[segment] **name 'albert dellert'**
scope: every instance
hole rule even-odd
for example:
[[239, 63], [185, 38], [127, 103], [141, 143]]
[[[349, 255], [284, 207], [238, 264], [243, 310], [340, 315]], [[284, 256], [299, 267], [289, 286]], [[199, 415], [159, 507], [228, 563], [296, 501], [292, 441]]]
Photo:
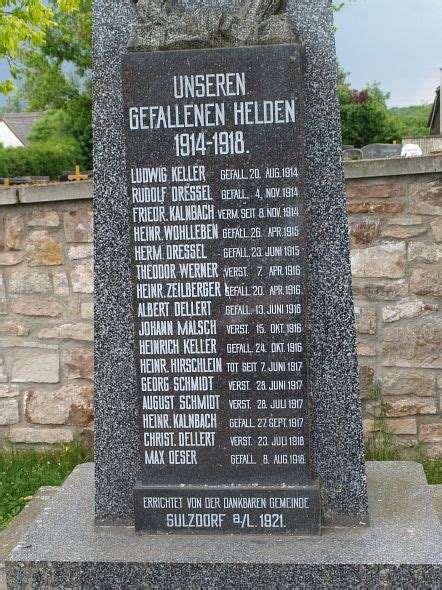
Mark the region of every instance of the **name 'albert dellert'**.
[[206, 99], [224, 97], [247, 96], [245, 72], [238, 73], [216, 73], [189, 75], [179, 75], [173, 77], [173, 95], [176, 100], [189, 100], [189, 103], [179, 103], [167, 105], [133, 106], [129, 108], [129, 126], [131, 130], [143, 130], [216, 127], [224, 126], [228, 123], [238, 126], [247, 125], [281, 124], [294, 123], [296, 119], [295, 99], [248, 101], [208, 102], [193, 102], [197, 99]]

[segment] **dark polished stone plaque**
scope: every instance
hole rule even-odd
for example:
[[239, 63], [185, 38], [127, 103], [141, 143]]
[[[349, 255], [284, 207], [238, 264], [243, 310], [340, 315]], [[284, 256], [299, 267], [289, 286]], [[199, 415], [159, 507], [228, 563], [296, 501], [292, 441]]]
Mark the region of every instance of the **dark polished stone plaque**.
[[134, 324], [139, 410], [141, 477], [135, 488], [135, 525], [138, 530], [173, 532], [319, 533], [320, 526], [319, 485], [311, 479], [306, 337], [306, 248], [304, 199], [302, 55], [297, 44], [263, 47], [127, 54], [123, 62], [124, 117], [126, 130], [128, 198], [130, 218]]

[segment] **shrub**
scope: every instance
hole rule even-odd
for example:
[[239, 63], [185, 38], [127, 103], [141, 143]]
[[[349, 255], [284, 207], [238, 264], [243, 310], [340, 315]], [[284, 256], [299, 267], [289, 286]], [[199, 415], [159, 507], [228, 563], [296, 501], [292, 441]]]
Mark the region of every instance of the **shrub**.
[[62, 109], [51, 109], [44, 111], [37, 121], [35, 122], [29, 135], [30, 144], [43, 143], [55, 145], [70, 145], [76, 149], [77, 157], [77, 162], [83, 170], [92, 168], [92, 156], [91, 113], [91, 102], [81, 108], [78, 107], [79, 98]]
[[0, 145], [0, 177], [43, 176], [48, 176], [54, 178], [61, 174], [63, 170], [69, 169], [73, 169], [78, 159], [77, 150], [74, 145], [66, 144], [36, 143], [24, 147], [10, 148], [5, 148]]

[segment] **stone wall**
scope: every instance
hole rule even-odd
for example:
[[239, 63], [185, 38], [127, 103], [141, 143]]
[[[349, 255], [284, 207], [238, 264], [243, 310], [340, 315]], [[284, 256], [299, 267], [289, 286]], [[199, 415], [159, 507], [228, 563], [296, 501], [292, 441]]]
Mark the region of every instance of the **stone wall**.
[[423, 155], [429, 155], [438, 152], [442, 152], [442, 135], [431, 135], [427, 136], [413, 136], [405, 137], [401, 140], [403, 145], [409, 144], [413, 144], [417, 145], [421, 148]]
[[[442, 161], [440, 157], [411, 160], [372, 162], [369, 167], [356, 162], [347, 167], [347, 197], [350, 227], [351, 254], [361, 390], [362, 394], [365, 432], [369, 433], [380, 425], [372, 418], [379, 410], [379, 402], [374, 394], [374, 389], [382, 396], [387, 429], [397, 434], [403, 443], [412, 445], [419, 441], [431, 456], [441, 456], [442, 428], [440, 417], [440, 397], [442, 390], [442, 321], [439, 309], [442, 292], [442, 167], [434, 167], [434, 163]], [[427, 174], [419, 167], [425, 161], [429, 164]]]
[[[420, 158], [350, 162], [346, 163], [347, 190], [359, 359], [365, 430], [368, 434], [379, 425], [374, 416], [380, 407], [375, 392], [382, 394], [387, 427], [406, 445], [422, 444], [431, 456], [440, 456], [442, 437], [440, 415], [440, 395], [442, 391], [442, 321], [439, 310], [442, 293], [442, 156]], [[0, 190], [0, 440], [7, 443], [46, 443], [67, 442], [79, 437], [90, 441], [92, 426], [93, 331], [92, 316], [92, 187], [88, 181], [76, 184]]]
[[93, 419], [93, 302], [92, 187], [89, 181], [80, 185], [54, 185], [16, 189], [3, 189], [0, 193], [0, 439], [14, 443], [48, 443], [71, 442], [76, 436], [90, 439]]

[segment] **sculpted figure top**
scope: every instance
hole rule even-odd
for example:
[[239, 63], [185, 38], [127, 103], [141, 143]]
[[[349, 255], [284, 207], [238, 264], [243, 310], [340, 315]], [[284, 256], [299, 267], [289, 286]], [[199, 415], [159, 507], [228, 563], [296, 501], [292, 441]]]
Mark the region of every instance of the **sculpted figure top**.
[[285, 14], [278, 14], [284, 0], [246, 0], [238, 10], [233, 12], [225, 12], [216, 7], [204, 6], [194, 11], [185, 11], [176, 7], [173, 0], [131, 0], [141, 22], [133, 27], [128, 46], [132, 51], [149, 51], [194, 48], [288, 43], [296, 41], [289, 19]]
[[131, 0], [132, 3], [142, 22], [145, 23], [153, 22], [157, 23], [164, 22], [167, 18], [167, 16], [171, 14], [173, 9], [173, 0]]

